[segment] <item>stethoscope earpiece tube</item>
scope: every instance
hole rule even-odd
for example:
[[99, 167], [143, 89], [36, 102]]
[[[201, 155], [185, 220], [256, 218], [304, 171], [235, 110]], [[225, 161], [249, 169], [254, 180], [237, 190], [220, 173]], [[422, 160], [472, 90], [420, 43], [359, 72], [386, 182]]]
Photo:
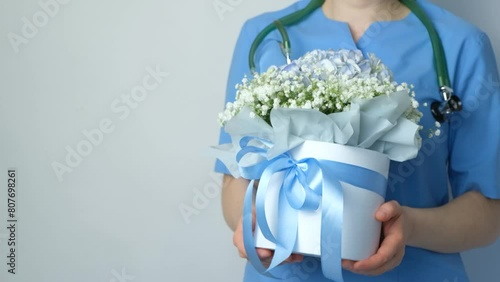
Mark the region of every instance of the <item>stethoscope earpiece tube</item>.
[[426, 14], [420, 6], [415, 0], [400, 0], [403, 4], [409, 8], [419, 19], [426, 28], [428, 32], [431, 42], [433, 50], [435, 63], [438, 79], [439, 87], [451, 87], [447, 66], [447, 62], [442, 43], [439, 36], [432, 23]]
[[[305, 18], [317, 9], [321, 7], [326, 0], [312, 0], [306, 7], [291, 14], [286, 16], [279, 19], [279, 25], [286, 26], [292, 25], [300, 21]], [[249, 63], [250, 70], [253, 74], [256, 70], [254, 59], [257, 49], [267, 35], [278, 27], [274, 22], [264, 28], [257, 36], [253, 42], [251, 46], [248, 59]], [[290, 46], [290, 42], [284, 39], [282, 43], [285, 49], [287, 45]], [[286, 34], [286, 31], [283, 27], [284, 34]], [[280, 32], [283, 38], [283, 33], [281, 30]], [[288, 35], [285, 36], [288, 38]]]
[[287, 64], [289, 64], [292, 62], [291, 57], [291, 46], [289, 38], [284, 26], [281, 22], [280, 20], [275, 20], [273, 23], [276, 27], [280, 34], [283, 39], [283, 41], [281, 45], [282, 52], [286, 59]]

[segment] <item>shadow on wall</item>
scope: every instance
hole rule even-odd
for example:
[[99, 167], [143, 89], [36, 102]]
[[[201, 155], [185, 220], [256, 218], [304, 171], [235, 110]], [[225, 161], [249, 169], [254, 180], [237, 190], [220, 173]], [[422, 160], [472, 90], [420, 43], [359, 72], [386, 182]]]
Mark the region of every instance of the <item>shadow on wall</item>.
[[[500, 277], [500, 270], [498, 266], [500, 265], [500, 238], [496, 243], [488, 247], [473, 250], [463, 253], [462, 256], [467, 271], [469, 275], [470, 281], [475, 282], [481, 282], [494, 281]], [[496, 276], [496, 279], [492, 278]]]

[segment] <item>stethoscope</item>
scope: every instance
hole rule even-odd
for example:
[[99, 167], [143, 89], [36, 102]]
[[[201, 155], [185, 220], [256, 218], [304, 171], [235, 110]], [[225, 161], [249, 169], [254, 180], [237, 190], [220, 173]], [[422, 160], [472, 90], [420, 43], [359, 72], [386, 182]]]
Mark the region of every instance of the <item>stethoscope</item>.
[[[451, 113], [462, 111], [462, 103], [459, 97], [455, 95], [451, 85], [448, 72], [446, 59], [441, 40], [432, 23], [420, 6], [415, 0], [399, 0], [405, 5], [417, 16], [426, 28], [429, 34], [432, 45], [437, 76], [438, 83], [443, 102], [434, 101], [431, 105], [431, 112], [436, 121], [443, 123]], [[304, 8], [277, 20], [265, 27], [257, 36], [251, 46], [249, 54], [249, 63], [250, 69], [254, 74], [255, 68], [254, 58], [257, 49], [267, 35], [277, 28], [282, 38], [281, 48], [288, 64], [291, 63], [291, 47], [289, 38], [285, 26], [289, 26], [298, 23], [324, 4], [325, 0], [311, 0], [311, 2]]]

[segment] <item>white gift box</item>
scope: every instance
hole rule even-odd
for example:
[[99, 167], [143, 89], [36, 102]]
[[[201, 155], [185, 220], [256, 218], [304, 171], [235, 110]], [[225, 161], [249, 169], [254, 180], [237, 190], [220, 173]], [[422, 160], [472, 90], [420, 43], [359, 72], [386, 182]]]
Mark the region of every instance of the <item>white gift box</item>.
[[[384, 202], [384, 198], [378, 194], [361, 187], [357, 187], [347, 183], [341, 182], [344, 195], [344, 205], [341, 253], [343, 259], [356, 260], [363, 260], [374, 254], [379, 247], [381, 228], [381, 223], [375, 219], [375, 212]], [[359, 148], [324, 142], [307, 141], [289, 152], [294, 159], [314, 158], [320, 160], [329, 160], [359, 166], [379, 173], [387, 179], [390, 161], [387, 156], [378, 152]], [[315, 211], [298, 211], [298, 230], [296, 243], [293, 252], [313, 256], [321, 256], [321, 206]], [[282, 184], [284, 173], [276, 173], [272, 177], [268, 187], [265, 204], [266, 219], [272, 233], [276, 235], [277, 213], [279, 190]], [[275, 245], [264, 237], [257, 222], [255, 232], [256, 247], [274, 249]]]

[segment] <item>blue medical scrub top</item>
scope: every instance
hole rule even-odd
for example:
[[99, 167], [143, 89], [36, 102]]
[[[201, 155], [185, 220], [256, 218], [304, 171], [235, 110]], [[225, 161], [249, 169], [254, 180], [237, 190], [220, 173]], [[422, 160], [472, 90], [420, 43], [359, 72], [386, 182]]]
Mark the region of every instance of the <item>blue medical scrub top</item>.
[[[478, 190], [488, 198], [500, 199], [500, 86], [495, 57], [488, 37], [475, 27], [445, 10], [427, 1], [418, 0], [433, 23], [442, 40], [447, 59], [452, 87], [463, 102], [463, 110], [441, 126], [442, 135], [429, 138], [427, 132], [436, 126], [430, 110], [422, 105], [442, 100], [439, 94], [431, 44], [427, 31], [418, 18], [412, 13], [400, 20], [374, 22], [359, 40], [355, 42], [346, 23], [328, 19], [320, 9], [298, 24], [287, 28], [292, 46], [292, 59], [298, 58], [306, 52], [316, 49], [359, 49], [365, 54], [374, 53], [393, 71], [396, 82], [406, 82], [415, 86], [416, 97], [424, 114], [422, 121], [424, 128], [422, 132], [423, 144], [419, 154], [415, 159], [405, 162], [391, 164], [387, 200], [396, 200], [402, 205], [420, 208], [438, 207], [447, 203], [451, 194], [454, 198], [470, 190]], [[344, 270], [345, 281], [463, 282], [468, 280], [459, 254], [443, 254], [407, 246], [405, 256], [400, 266], [389, 272], [377, 277], [365, 277]], [[233, 101], [235, 97], [235, 85], [240, 82], [245, 74], [250, 75], [247, 59], [251, 43], [259, 32], [272, 21], [304, 7], [310, 1], [299, 1], [283, 10], [263, 14], [247, 21], [242, 28], [234, 53], [228, 81], [226, 101]], [[330, 281], [323, 277], [319, 259], [306, 258], [304, 262], [279, 266], [273, 273], [285, 281]], [[267, 36], [257, 51], [255, 59], [258, 71], [263, 71], [272, 65], [282, 65], [286, 63], [279, 45], [282, 37], [275, 31]], [[247, 265], [244, 281], [276, 281], [258, 274], [251, 265]], [[230, 143], [230, 138], [222, 129], [219, 143]], [[216, 172], [229, 173], [219, 161], [216, 165]]]

